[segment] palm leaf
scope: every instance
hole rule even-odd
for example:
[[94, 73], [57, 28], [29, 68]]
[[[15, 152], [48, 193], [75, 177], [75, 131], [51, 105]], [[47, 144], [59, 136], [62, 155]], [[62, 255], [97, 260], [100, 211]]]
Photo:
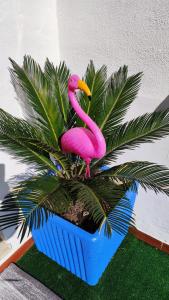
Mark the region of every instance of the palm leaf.
[[47, 154], [51, 153], [62, 167], [68, 176], [68, 172], [70, 165], [63, 153], [57, 151], [52, 147], [47, 145], [43, 139], [40, 131], [39, 131], [24, 120], [14, 117], [8, 113], [0, 109], [0, 146], [1, 150], [7, 150], [9, 154], [17, 158], [22, 162], [31, 164], [35, 165], [39, 169], [51, 169], [57, 173], [59, 173], [55, 165], [48, 159], [49, 155], [44, 155], [44, 151]]
[[128, 68], [125, 66], [118, 70], [118, 72], [114, 73], [109, 80], [108, 86], [107, 86], [103, 112], [102, 113], [102, 119], [100, 123], [100, 127], [103, 132], [104, 136], [109, 136], [113, 128], [117, 126], [122, 120], [127, 110], [135, 98], [138, 92], [140, 84], [142, 73], [139, 73], [135, 75], [131, 76], [127, 78]]
[[116, 159], [119, 154], [123, 153], [124, 150], [133, 149], [143, 143], [156, 141], [168, 135], [169, 133], [169, 110], [161, 112], [154, 112], [149, 114], [145, 114], [129, 122], [122, 124], [112, 131], [112, 133], [107, 142], [107, 151], [106, 155], [103, 159], [95, 161], [93, 164], [93, 169], [98, 167], [106, 164], [110, 164], [112, 161]]
[[[102, 111], [104, 97], [107, 81], [106, 83], [107, 75], [107, 69], [105, 65], [104, 65], [99, 69], [96, 71], [94, 66], [93, 61], [90, 61], [85, 74], [84, 79], [91, 91], [92, 97], [91, 95], [91, 100], [90, 102], [88, 98], [83, 92], [79, 94], [79, 100], [82, 107], [85, 112], [99, 125], [100, 114]], [[77, 117], [77, 121], [76, 121], [78, 126], [86, 126], [82, 121], [78, 119], [78, 115]]]
[[1, 206], [0, 211], [3, 216], [0, 220], [0, 225], [1, 231], [12, 226], [16, 227], [21, 226], [19, 235], [21, 235], [21, 242], [24, 237], [28, 229], [29, 229], [28, 233], [34, 229], [38, 228], [44, 224], [52, 212], [62, 213], [68, 206], [71, 200], [68, 196], [67, 191], [60, 190], [62, 187], [59, 178], [54, 176], [47, 176], [42, 173], [35, 177], [33, 177], [21, 183], [13, 189], [11, 193], [6, 197]]
[[45, 65], [44, 73], [50, 83], [50, 88], [52, 93], [57, 100], [58, 105], [60, 114], [61, 114], [64, 121], [65, 127], [67, 123], [67, 117], [69, 109], [69, 101], [67, 93], [67, 87], [68, 79], [70, 75], [70, 72], [65, 63], [65, 62], [60, 63], [59, 67], [55, 67], [47, 58]]
[[[120, 234], [126, 234], [129, 226], [133, 226], [134, 224], [134, 220], [132, 216], [132, 211], [133, 213], [132, 207], [129, 200], [126, 196], [126, 193], [129, 188], [135, 192], [137, 192], [137, 188], [135, 187], [135, 183], [130, 181], [129, 185], [126, 182], [122, 184], [120, 184], [108, 177], [103, 179], [104, 178], [99, 178], [95, 177], [89, 184], [95, 192], [102, 200], [102, 204], [103, 202], [106, 207], [107, 221], [110, 225], [111, 226], [111, 230], [113, 230]], [[105, 226], [105, 234], [107, 234], [107, 230]]]
[[63, 153], [63, 152], [55, 150], [53, 147], [46, 144], [42, 141], [36, 140], [27, 140], [29, 146], [33, 146], [36, 151], [39, 152], [45, 153], [46, 151], [47, 156], [53, 161], [51, 158], [51, 157], [53, 158], [55, 162], [55, 166], [59, 165], [59, 170], [61, 166], [62, 172], [62, 173], [57, 170], [58, 176], [59, 174], [62, 178], [64, 173], [67, 176], [65, 177], [70, 178], [69, 171], [70, 173], [71, 165], [67, 155], [66, 157]]
[[123, 164], [113, 167], [106, 171], [101, 172], [98, 176], [104, 178], [108, 177], [113, 178], [117, 178], [123, 181], [123, 180], [136, 181], [141, 184], [142, 187], [146, 189], [147, 188], [154, 190], [157, 194], [157, 192], [162, 192], [168, 195], [169, 195], [169, 169], [166, 167], [145, 161], [133, 161], [131, 162], [127, 162]]
[[25, 102], [25, 106], [29, 108], [27, 112], [29, 115], [30, 107], [34, 110], [34, 117], [30, 116], [33, 123], [34, 121], [34, 125], [39, 124], [41, 129], [43, 129], [43, 133], [48, 139], [52, 145], [58, 147], [58, 137], [62, 129], [59, 128], [55, 125], [59, 125], [59, 113], [57, 104], [56, 99], [51, 95], [49, 83], [43, 73], [39, 65], [29, 56], [25, 56], [24, 59], [23, 68], [20, 67], [16, 62], [11, 59], [10, 60], [12, 64], [13, 69], [10, 69], [13, 84], [17, 87], [16, 91], [20, 90], [18, 96], [24, 94], [24, 98], [20, 99]]
[[[71, 192], [75, 192], [77, 195], [77, 200], [83, 202], [86, 208], [89, 212], [94, 221], [99, 227], [101, 229], [104, 224], [105, 228], [105, 233], [109, 238], [112, 232], [112, 229], [122, 234], [127, 230], [129, 223], [131, 223], [131, 216], [129, 216], [129, 212], [131, 209], [130, 205], [127, 199], [125, 198], [122, 200], [125, 190], [121, 187], [122, 188], [115, 187], [112, 182], [109, 184], [109, 188], [111, 185], [111, 189], [108, 189], [107, 182], [97, 179], [97, 186], [96, 184], [96, 180], [89, 182], [82, 183], [82, 182], [73, 181], [72, 184]], [[114, 212], [114, 216], [112, 219], [112, 208]], [[101, 187], [98, 191], [97, 187]]]

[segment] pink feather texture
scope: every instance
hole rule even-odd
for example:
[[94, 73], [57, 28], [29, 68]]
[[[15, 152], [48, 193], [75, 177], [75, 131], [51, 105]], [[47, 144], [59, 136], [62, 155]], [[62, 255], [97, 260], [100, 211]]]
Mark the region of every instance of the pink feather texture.
[[[82, 82], [78, 75], [73, 75], [69, 78], [68, 85], [68, 94], [70, 102], [73, 108], [81, 120], [86, 124], [88, 128], [80, 127], [75, 127], [70, 129], [62, 135], [61, 140], [61, 148], [63, 152], [68, 153], [73, 153], [81, 157], [86, 163], [86, 170], [85, 177], [88, 178], [90, 177], [90, 163], [92, 159], [97, 158], [101, 158], [105, 155], [106, 151], [106, 143], [103, 135], [100, 129], [97, 125], [82, 109], [77, 100], [75, 92], [80, 86], [79, 82]], [[87, 85], [86, 86], [88, 89]]]

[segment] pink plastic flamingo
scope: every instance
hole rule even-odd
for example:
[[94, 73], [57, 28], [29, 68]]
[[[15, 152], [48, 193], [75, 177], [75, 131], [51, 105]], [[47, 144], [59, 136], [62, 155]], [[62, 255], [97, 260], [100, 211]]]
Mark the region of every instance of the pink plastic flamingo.
[[61, 149], [66, 153], [73, 153], [80, 156], [86, 163], [86, 171], [85, 176], [86, 178], [90, 177], [90, 163], [92, 159], [97, 158], [101, 158], [105, 155], [106, 149], [106, 145], [104, 137], [101, 131], [95, 122], [83, 111], [78, 102], [76, 98], [75, 91], [78, 89], [83, 90], [90, 99], [91, 97], [91, 93], [86, 83], [80, 79], [77, 75], [73, 75], [69, 78], [68, 85], [68, 94], [70, 102], [73, 108], [82, 121], [87, 125], [89, 129], [82, 127], [76, 127], [70, 129], [62, 135], [61, 140]]

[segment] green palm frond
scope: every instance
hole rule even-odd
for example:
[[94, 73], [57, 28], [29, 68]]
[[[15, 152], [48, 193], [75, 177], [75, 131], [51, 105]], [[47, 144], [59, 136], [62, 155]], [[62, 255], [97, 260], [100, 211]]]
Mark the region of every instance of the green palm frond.
[[[39, 65], [29, 56], [25, 56], [24, 59], [23, 67], [20, 67], [14, 60], [10, 59], [13, 68], [10, 71], [13, 84], [18, 92], [18, 98], [21, 94], [21, 101], [24, 101], [24, 106], [28, 108], [25, 113], [30, 114], [30, 106], [31, 108], [31, 113], [33, 108], [33, 116], [28, 115], [28, 119], [36, 125], [39, 125], [46, 138], [48, 138], [48, 142], [50, 142], [53, 146], [58, 147], [58, 138], [62, 130], [60, 114], [57, 103], [56, 98], [52, 95], [49, 83], [41, 69]], [[57, 121], [60, 120], [60, 122]]]
[[[125, 196], [126, 188], [123, 186], [119, 187], [112, 182], [95, 179], [95, 180], [83, 182], [72, 181], [71, 186], [71, 192], [76, 193], [78, 201], [83, 202], [86, 209], [90, 212], [90, 216], [93, 218], [94, 222], [98, 225], [100, 229], [105, 225], [105, 234], [109, 237], [111, 234], [112, 230], [114, 230], [121, 234], [127, 231], [129, 224], [132, 224], [132, 217], [128, 215], [132, 210], [129, 201]], [[114, 212], [114, 217], [116, 214], [116, 218], [111, 216], [112, 208]]]
[[104, 158], [100, 160], [95, 161], [93, 164], [93, 169], [106, 164], [109, 164], [116, 159], [119, 154], [123, 153], [123, 150], [134, 149], [138, 146], [143, 143], [149, 142], [153, 142], [162, 138], [169, 134], [169, 110], [161, 112], [156, 112], [145, 114], [134, 119], [119, 126], [113, 130], [107, 142], [107, 152]]
[[[134, 191], [137, 192], [137, 187], [136, 187], [134, 182], [131, 182], [127, 184], [126, 182], [123, 184], [118, 181], [118, 185], [116, 180], [112, 180], [112, 178], [107, 178], [103, 180], [102, 178], [97, 178], [97, 177], [91, 181], [89, 185], [102, 200], [102, 203], [104, 203], [106, 207], [104, 207], [106, 211], [107, 216], [107, 220], [106, 221], [111, 226], [111, 230], [113, 230], [120, 234], [126, 234], [129, 226], [133, 226], [134, 224], [134, 220], [132, 216], [133, 209], [129, 200], [127, 197], [126, 193], [129, 188]], [[105, 234], [109, 234], [107, 231], [106, 227], [108, 226], [105, 224], [106, 225], [105, 230]]]
[[102, 119], [100, 123], [100, 127], [106, 137], [110, 135], [112, 130], [121, 122], [127, 110], [137, 95], [140, 85], [142, 73], [137, 74], [129, 77], [127, 77], [128, 69], [125, 65], [110, 77], [106, 91], [106, 94], [104, 102], [104, 108], [102, 114]]
[[56, 167], [49, 158], [49, 154], [53, 155], [57, 161], [62, 167], [69, 177], [68, 173], [70, 166], [69, 162], [62, 152], [57, 151], [52, 147], [47, 144], [43, 139], [41, 132], [36, 128], [30, 125], [27, 121], [14, 117], [8, 113], [0, 109], [0, 149], [8, 151], [8, 153], [20, 160], [22, 162], [32, 164], [38, 169], [51, 169], [57, 173], [59, 172]]
[[77, 115], [74, 110], [75, 109], [71, 108], [70, 109], [67, 116], [67, 127], [66, 125], [67, 129], [69, 129], [75, 127], [76, 127], [77, 123]]
[[[70, 175], [71, 163], [67, 156], [64, 155], [63, 152], [55, 150], [53, 147], [46, 144], [43, 141], [35, 140], [28, 141], [30, 140], [26, 141], [28, 142], [29, 146], [33, 146], [36, 150], [38, 152], [46, 153], [49, 158], [51, 154], [54, 159], [56, 164], [60, 164], [59, 165], [62, 169], [63, 176], [65, 173], [66, 175], [67, 176], [65, 177], [70, 178]], [[62, 177], [62, 173], [57, 170], [57, 172], [56, 173]]]
[[21, 242], [29, 228], [28, 234], [33, 229], [39, 228], [43, 223], [47, 221], [52, 212], [61, 213], [66, 210], [72, 201], [67, 190], [62, 187], [59, 177], [53, 176], [47, 176], [43, 173], [22, 182], [21, 181], [11, 192], [4, 200], [1, 205], [1, 210], [2, 215], [5, 211], [5, 215], [0, 219], [0, 225], [1, 231], [12, 226], [16, 227], [21, 226], [19, 235], [21, 235]]
[[44, 73], [46, 77], [50, 83], [50, 86], [51, 92], [57, 101], [59, 109], [59, 111], [61, 115], [65, 126], [67, 123], [67, 117], [69, 110], [69, 101], [67, 93], [67, 87], [68, 79], [70, 75], [70, 72], [65, 63], [65, 62], [60, 63], [59, 67], [56, 67], [47, 59], [45, 64]]
[[[91, 100], [90, 102], [88, 98], [83, 92], [79, 94], [79, 100], [82, 107], [85, 112], [99, 125], [100, 115], [102, 111], [103, 104], [105, 91], [106, 89], [107, 81], [107, 69], [105, 65], [103, 65], [100, 69], [96, 70], [94, 66], [93, 61], [90, 61], [85, 74], [84, 79], [91, 91], [92, 97], [91, 95]], [[83, 122], [77, 118], [77, 125], [80, 126], [85, 126]]]
[[35, 148], [30, 145], [29, 146], [29, 142], [39, 139], [37, 132], [30, 124], [23, 120], [14, 117], [0, 109], [0, 146], [1, 150], [5, 150], [9, 152], [8, 153], [17, 158], [22, 162], [27, 163], [36, 164], [38, 168], [50, 168], [55, 171], [57, 171], [56, 167], [52, 163], [50, 160], [40, 153], [37, 152]]
[[122, 181], [124, 180], [131, 181], [136, 181], [141, 184], [141, 185], [144, 189], [148, 188], [153, 190], [157, 193], [158, 192], [162, 192], [168, 195], [169, 195], [169, 170], [167, 167], [145, 161], [134, 161], [130, 162], [127, 162], [123, 164], [113, 167], [106, 171], [102, 171], [98, 176], [104, 178], [108, 177], [116, 179], [117, 178]]

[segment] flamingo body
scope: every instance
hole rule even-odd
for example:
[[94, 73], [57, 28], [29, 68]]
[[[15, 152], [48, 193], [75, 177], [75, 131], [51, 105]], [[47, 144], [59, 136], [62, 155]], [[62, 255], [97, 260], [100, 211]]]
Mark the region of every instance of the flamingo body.
[[61, 149], [66, 153], [73, 153], [81, 157], [85, 161], [87, 166], [86, 169], [86, 178], [90, 176], [90, 168], [89, 166], [92, 159], [97, 158], [101, 158], [105, 155], [106, 149], [106, 145], [104, 137], [100, 129], [94, 121], [83, 111], [78, 102], [76, 97], [75, 90], [79, 89], [83, 90], [90, 98], [91, 93], [88, 87], [85, 82], [81, 80], [77, 75], [73, 75], [69, 78], [68, 85], [68, 94], [70, 102], [73, 108], [81, 120], [87, 125], [89, 129], [82, 127], [76, 127], [70, 129], [62, 135], [61, 140]]
[[91, 131], [89, 129], [81, 127], [76, 127], [69, 130], [65, 133], [63, 135], [61, 139], [61, 147], [64, 152], [69, 153], [73, 153], [80, 156], [80, 157], [86, 161], [90, 161], [92, 158], [97, 156], [97, 153], [95, 153], [96, 141], [95, 137]]

